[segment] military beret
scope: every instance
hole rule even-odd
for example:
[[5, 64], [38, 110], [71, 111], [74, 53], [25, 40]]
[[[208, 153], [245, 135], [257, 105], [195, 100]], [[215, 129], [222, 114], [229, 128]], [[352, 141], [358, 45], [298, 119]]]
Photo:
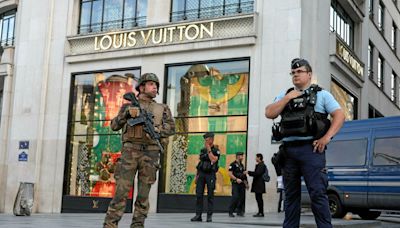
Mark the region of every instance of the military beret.
[[208, 132], [204, 134], [203, 137], [204, 139], [212, 137], [214, 137], [214, 133], [212, 132]]
[[244, 152], [236, 152], [236, 155], [244, 155]]
[[300, 67], [305, 66], [309, 67], [311, 70], [311, 67], [308, 61], [304, 59], [298, 58], [296, 58], [292, 60], [291, 63], [291, 69], [296, 69]]

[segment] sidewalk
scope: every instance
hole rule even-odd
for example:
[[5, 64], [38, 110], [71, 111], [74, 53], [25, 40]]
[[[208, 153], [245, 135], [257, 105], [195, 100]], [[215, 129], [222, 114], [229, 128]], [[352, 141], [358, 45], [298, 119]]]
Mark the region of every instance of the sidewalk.
[[[190, 222], [190, 218], [194, 215], [185, 213], [179, 214], [153, 213], [148, 216], [145, 225], [150, 228], [156, 227], [191, 228], [199, 227], [214, 228], [220, 227], [223, 228], [236, 228], [255, 227], [260, 226], [273, 228], [282, 227], [283, 213], [269, 213], [263, 218], [254, 218], [249, 214], [244, 217], [229, 218], [226, 214], [214, 214], [212, 223], [205, 223], [205, 215], [203, 215], [203, 222]], [[70, 228], [74, 227], [89, 228], [97, 228], [101, 227], [105, 214], [34, 214], [30, 217], [16, 216], [8, 214], [0, 214], [0, 227], [15, 228], [30, 228], [34, 227], [49, 228]], [[370, 228], [381, 227], [381, 222], [376, 221], [333, 219], [333, 227]], [[302, 215], [301, 220], [301, 227], [307, 228], [310, 227], [316, 227], [313, 216], [309, 215]], [[129, 227], [132, 214], [125, 214], [119, 225], [120, 228]]]

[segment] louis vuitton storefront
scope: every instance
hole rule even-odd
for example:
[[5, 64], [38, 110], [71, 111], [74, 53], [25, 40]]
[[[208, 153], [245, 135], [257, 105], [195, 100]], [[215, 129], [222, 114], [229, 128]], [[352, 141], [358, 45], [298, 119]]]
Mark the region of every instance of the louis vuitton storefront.
[[[66, 58], [68, 73], [71, 77], [67, 134], [66, 156], [62, 208], [62, 212], [105, 212], [109, 202], [113, 196], [115, 188], [114, 172], [117, 159], [121, 156], [120, 132], [113, 132], [109, 127], [110, 121], [117, 113], [123, 102], [123, 94], [127, 92], [136, 92], [134, 88], [141, 73], [150, 72], [156, 73], [160, 79], [161, 85], [157, 101], [168, 104], [176, 121], [176, 135], [170, 137], [168, 147], [161, 157], [161, 167], [157, 183], [152, 187], [150, 202], [153, 211], [164, 212], [173, 212], [192, 211], [195, 203], [195, 186], [194, 179], [199, 152], [203, 145], [202, 134], [209, 131], [216, 132], [215, 143], [220, 148], [221, 154], [216, 186], [216, 211], [227, 211], [231, 187], [227, 168], [234, 159], [236, 151], [248, 151], [248, 123], [252, 52], [256, 41], [254, 28], [256, 15], [251, 12], [214, 19], [206, 19], [190, 22], [176, 22], [160, 26], [101, 33], [72, 36], [68, 38], [69, 48]], [[126, 211], [132, 211], [132, 199], [135, 193], [135, 185], [129, 194]]]

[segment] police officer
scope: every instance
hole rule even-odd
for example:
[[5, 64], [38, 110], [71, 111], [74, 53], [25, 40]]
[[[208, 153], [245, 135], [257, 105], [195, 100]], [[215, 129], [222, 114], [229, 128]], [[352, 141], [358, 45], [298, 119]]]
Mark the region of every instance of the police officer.
[[207, 198], [208, 202], [207, 213], [207, 222], [212, 222], [213, 206], [214, 194], [216, 178], [216, 172], [218, 172], [218, 163], [220, 155], [220, 151], [214, 144], [214, 133], [208, 132], [203, 135], [204, 141], [204, 148], [201, 149], [200, 154], [200, 160], [197, 166], [196, 185], [196, 215], [190, 220], [193, 222], [199, 221], [200, 222], [202, 221], [203, 201], [203, 197], [204, 193], [205, 185], [207, 185]]
[[233, 213], [234, 213], [236, 209], [238, 216], [243, 217], [244, 215], [245, 189], [246, 191], [247, 183], [247, 177], [245, 173], [245, 169], [243, 164], [242, 162], [244, 157], [244, 153], [242, 152], [237, 152], [236, 155], [236, 160], [230, 164], [229, 169], [229, 175], [231, 179], [232, 187], [232, 195], [231, 202], [229, 208], [229, 217], [235, 217]]
[[[122, 129], [122, 152], [120, 161], [117, 165], [115, 173], [116, 183], [116, 188], [115, 195], [110, 204], [104, 222], [104, 227], [110, 228], [117, 227], [125, 209], [128, 194], [134, 182], [134, 177], [138, 171], [138, 192], [134, 207], [135, 206], [131, 227], [144, 227], [144, 222], [149, 209], [149, 193], [151, 186], [156, 180], [156, 173], [159, 167], [159, 155], [160, 149], [157, 145], [155, 140], [151, 138], [144, 130], [144, 126], [141, 124], [131, 126], [127, 124], [127, 120], [131, 118], [138, 118], [141, 114], [139, 108], [129, 104], [124, 104], [121, 108], [118, 114], [111, 122], [111, 128], [115, 131]], [[175, 124], [169, 108], [167, 105], [155, 102], [154, 99], [158, 93], [159, 87], [159, 81], [157, 76], [152, 73], [144, 73], [137, 82], [136, 90], [139, 91], [138, 100], [141, 108], [146, 111], [152, 113], [154, 117], [153, 121], [156, 132], [160, 133], [162, 143], [166, 149], [167, 138], [175, 133]]]
[[[304, 59], [297, 58], [292, 60], [291, 65], [291, 71], [292, 81], [294, 88], [283, 92], [275, 98], [274, 102], [266, 107], [265, 114], [267, 118], [273, 119], [281, 114], [281, 129], [279, 129], [279, 133], [283, 134], [283, 140], [285, 156], [285, 160], [283, 164], [283, 179], [285, 190], [285, 216], [283, 227], [290, 228], [299, 227], [301, 206], [301, 176], [303, 176], [312, 202], [312, 210], [318, 227], [323, 228], [328, 227], [332, 227], [327, 194], [327, 178], [325, 156], [325, 151], [326, 145], [330, 142], [332, 137], [339, 131], [344, 121], [344, 114], [338, 103], [329, 92], [311, 84], [312, 73], [312, 69], [308, 61]], [[326, 119], [327, 114], [331, 115], [331, 124], [326, 123]], [[316, 129], [322, 124], [324, 129]], [[318, 132], [323, 132], [323, 135], [317, 136]], [[323, 117], [317, 120], [318, 115]], [[311, 95], [316, 93], [316, 96]]]

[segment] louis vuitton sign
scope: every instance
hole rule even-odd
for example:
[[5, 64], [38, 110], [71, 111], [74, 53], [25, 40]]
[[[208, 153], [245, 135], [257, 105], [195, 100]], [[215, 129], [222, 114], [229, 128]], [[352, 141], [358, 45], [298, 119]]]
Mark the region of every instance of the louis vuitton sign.
[[95, 51], [102, 51], [112, 49], [118, 49], [131, 48], [139, 45], [142, 46], [153, 46], [163, 44], [199, 40], [207, 38], [213, 38], [214, 34], [214, 22], [209, 22], [207, 23], [191, 24], [148, 29], [144, 30], [109, 33], [98, 36], [95, 37], [93, 47]]

